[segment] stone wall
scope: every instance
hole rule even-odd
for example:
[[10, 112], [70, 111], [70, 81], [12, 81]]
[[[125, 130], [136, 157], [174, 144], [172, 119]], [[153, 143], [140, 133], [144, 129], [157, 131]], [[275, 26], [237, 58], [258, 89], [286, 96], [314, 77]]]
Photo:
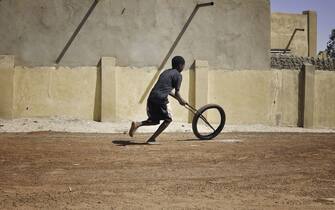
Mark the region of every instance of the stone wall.
[[322, 70], [335, 71], [335, 59], [329, 58], [322, 58], [306, 57], [302, 57], [296, 56], [289, 54], [282, 54], [276, 53], [271, 55], [271, 68], [280, 69], [291, 69], [300, 70], [303, 66], [303, 65], [307, 63], [308, 64], [314, 65], [317, 70]]

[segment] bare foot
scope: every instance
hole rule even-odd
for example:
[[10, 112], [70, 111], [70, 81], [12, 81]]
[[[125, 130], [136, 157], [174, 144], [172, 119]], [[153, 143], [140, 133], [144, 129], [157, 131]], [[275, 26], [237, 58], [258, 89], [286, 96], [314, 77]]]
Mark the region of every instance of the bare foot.
[[138, 127], [136, 123], [137, 122], [132, 122], [131, 125], [129, 132], [129, 136], [132, 137], [133, 137], [133, 136], [136, 131]]

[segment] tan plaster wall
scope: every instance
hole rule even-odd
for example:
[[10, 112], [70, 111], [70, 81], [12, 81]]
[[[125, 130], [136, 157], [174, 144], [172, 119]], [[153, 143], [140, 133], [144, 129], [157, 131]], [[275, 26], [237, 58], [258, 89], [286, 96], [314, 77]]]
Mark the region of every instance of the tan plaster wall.
[[13, 76], [14, 72], [13, 69], [8, 68], [2, 69], [0, 66], [0, 118], [3, 118], [8, 119], [12, 118], [13, 96]]
[[3, 118], [8, 119], [12, 118], [13, 94], [13, 81], [14, 69], [13, 71], [14, 63], [14, 56], [0, 55], [0, 117]]
[[297, 126], [298, 124], [299, 90], [299, 77], [300, 71], [290, 70], [276, 70], [272, 69], [271, 71], [273, 72], [272, 79], [273, 99], [270, 112], [271, 113], [272, 121], [274, 125], [281, 126]]
[[[216, 103], [223, 106], [225, 110], [227, 118], [227, 124], [262, 124], [284, 126], [297, 126], [298, 116], [298, 79], [299, 71], [274, 70], [268, 71], [249, 70], [233, 71], [217, 71], [211, 70], [209, 73], [209, 103]], [[218, 121], [214, 117], [210, 115], [210, 119], [213, 121]]]
[[[271, 85], [272, 71], [255, 71], [251, 70], [231, 71], [213, 71], [209, 71], [209, 102], [218, 104], [224, 107], [227, 118], [227, 124], [270, 124], [271, 122], [270, 110], [271, 106], [271, 101], [272, 92]], [[209, 115], [210, 120], [216, 121], [218, 120]]]
[[271, 49], [277, 48], [284, 49], [287, 45], [295, 28], [301, 28], [306, 30], [304, 31], [297, 31], [295, 35], [289, 48], [293, 54], [300, 56], [308, 56], [308, 31], [307, 16], [303, 14], [298, 14], [276, 13], [271, 13]]
[[[61, 116], [80, 119], [99, 120], [101, 115], [101, 88], [100, 67], [79, 67], [75, 68], [59, 67], [42, 67], [28, 68], [19, 66], [15, 67], [13, 62], [6, 62], [12, 59], [2, 59], [4, 62], [0, 66], [0, 118], [42, 117]], [[182, 96], [192, 104], [195, 104], [195, 95], [207, 97], [207, 103], [216, 103], [224, 107], [227, 117], [227, 124], [261, 124], [283, 126], [298, 126], [299, 117], [299, 83], [303, 84], [299, 80], [300, 71], [292, 70], [278, 70], [274, 69], [266, 71], [254, 70], [241, 70], [237, 71], [221, 70], [208, 70], [208, 81], [207, 94], [201, 91], [195, 93], [195, 69], [182, 71], [183, 81], [181, 91]], [[113, 83], [115, 93], [111, 99], [114, 105], [106, 107], [106, 112], [115, 111], [115, 121], [142, 120], [146, 119], [146, 101], [139, 103], [142, 96], [157, 70], [155, 67], [134, 68], [130, 67], [121, 67], [107, 64], [109, 68], [115, 72], [114, 76], [103, 80], [107, 85]], [[335, 128], [335, 72], [327, 71], [315, 71], [314, 115], [313, 119], [315, 127]], [[189, 121], [191, 114], [171, 97], [171, 102], [175, 121]], [[210, 121], [217, 121], [212, 114], [208, 114]], [[202, 83], [199, 77], [198, 85], [203, 85], [207, 82]], [[110, 90], [109, 86], [106, 91]]]
[[335, 128], [335, 72], [325, 71], [315, 71], [315, 96], [314, 103], [315, 101], [314, 110], [314, 126], [322, 128]]
[[96, 91], [97, 71], [97, 67], [80, 67], [71, 69], [65, 67], [61, 67], [57, 69], [53, 67], [37, 67], [33, 68], [15, 67], [14, 74], [14, 103], [13, 110], [14, 118], [29, 117], [38, 117], [63, 116], [84, 119], [93, 119], [96, 102]]

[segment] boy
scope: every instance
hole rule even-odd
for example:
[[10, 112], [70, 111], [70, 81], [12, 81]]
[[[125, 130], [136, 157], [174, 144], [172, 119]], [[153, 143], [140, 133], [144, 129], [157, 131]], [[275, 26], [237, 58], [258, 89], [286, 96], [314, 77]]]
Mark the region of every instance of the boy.
[[[172, 121], [172, 117], [170, 111], [168, 98], [168, 94], [178, 100], [180, 104], [184, 106], [186, 104], [185, 100], [181, 97], [179, 92], [182, 80], [181, 72], [183, 71], [185, 64], [185, 60], [180, 56], [175, 56], [172, 60], [172, 69], [165, 70], [160, 76], [158, 80], [153, 88], [150, 93], [149, 97], [147, 101], [147, 111], [148, 119], [144, 121], [140, 122], [132, 122], [129, 134], [132, 138], [136, 130], [136, 129], [142, 126], [147, 126], [158, 125], [160, 122], [160, 120], [164, 120], [163, 122], [156, 131], [147, 141], [148, 144], [153, 144], [156, 142], [156, 138], [165, 130]], [[173, 94], [173, 89], [176, 91]]]

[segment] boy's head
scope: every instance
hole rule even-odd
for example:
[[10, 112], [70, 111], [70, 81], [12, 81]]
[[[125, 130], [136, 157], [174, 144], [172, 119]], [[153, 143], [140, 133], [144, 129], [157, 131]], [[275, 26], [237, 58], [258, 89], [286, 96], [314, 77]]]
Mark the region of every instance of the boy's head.
[[179, 56], [175, 56], [174, 58], [173, 56], [172, 63], [172, 68], [178, 70], [179, 72], [183, 71], [185, 65], [185, 61], [183, 57]]

